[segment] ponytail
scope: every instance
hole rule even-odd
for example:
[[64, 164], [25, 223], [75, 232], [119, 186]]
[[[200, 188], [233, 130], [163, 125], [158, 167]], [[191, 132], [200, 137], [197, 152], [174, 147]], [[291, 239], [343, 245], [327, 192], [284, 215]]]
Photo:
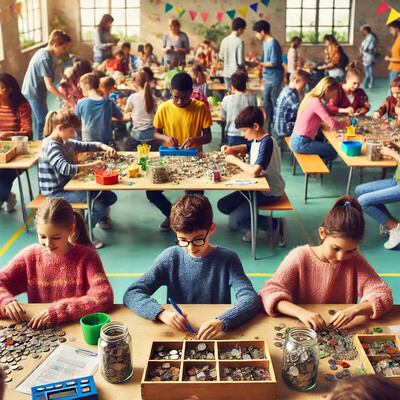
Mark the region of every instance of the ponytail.
[[73, 234], [71, 238], [72, 243], [79, 243], [83, 245], [90, 246], [92, 246], [92, 242], [90, 240], [87, 227], [85, 220], [82, 215], [78, 212], [74, 210], [75, 220], [75, 229]]
[[350, 77], [350, 76], [354, 76], [358, 78], [361, 82], [364, 80], [365, 76], [365, 70], [362, 62], [360, 61], [352, 61], [347, 65], [346, 70], [347, 71], [346, 75], [346, 79]]
[[45, 123], [44, 132], [44, 136], [45, 138], [51, 135], [54, 130], [55, 130], [56, 126], [61, 125], [63, 129], [71, 127], [75, 129], [80, 128], [81, 124], [79, 117], [70, 110], [61, 110], [59, 111], [52, 111], [47, 114]]
[[57, 114], [57, 111], [52, 111], [47, 114], [45, 122], [43, 137], [45, 138], [51, 135], [55, 127], [54, 123], [53, 125], [53, 116]]
[[149, 83], [149, 77], [147, 73], [143, 71], [139, 71], [136, 75], [135, 80], [136, 84], [142, 89], [144, 89], [144, 100], [145, 110], [148, 114], [152, 114], [154, 112], [156, 103], [152, 93], [152, 90]]

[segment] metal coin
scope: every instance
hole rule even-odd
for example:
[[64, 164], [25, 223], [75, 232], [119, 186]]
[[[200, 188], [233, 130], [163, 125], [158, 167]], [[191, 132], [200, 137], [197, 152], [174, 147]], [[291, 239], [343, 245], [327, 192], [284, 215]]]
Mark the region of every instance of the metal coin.
[[329, 381], [334, 381], [335, 379], [333, 374], [326, 374], [325, 373], [324, 378]]
[[279, 348], [283, 347], [283, 343], [281, 342], [276, 342], [275, 341], [274, 346]]
[[297, 367], [293, 366], [289, 368], [289, 371], [288, 371], [291, 376], [296, 377], [299, 375], [299, 369]]
[[337, 365], [330, 364], [330, 366], [329, 366], [331, 370], [337, 370], [338, 369]]
[[8, 383], [12, 381], [12, 377], [8, 376], [4, 379], [5, 384], [6, 383]]
[[61, 337], [58, 339], [60, 343], [62, 343], [66, 342], [67, 339], [63, 337]]
[[336, 378], [341, 379], [343, 378], [343, 373], [339, 372], [338, 372], [336, 373], [335, 374]]

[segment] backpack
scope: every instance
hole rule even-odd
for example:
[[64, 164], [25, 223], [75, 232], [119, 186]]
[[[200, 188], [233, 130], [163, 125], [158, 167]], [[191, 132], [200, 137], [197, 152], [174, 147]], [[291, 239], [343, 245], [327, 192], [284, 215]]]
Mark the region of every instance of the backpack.
[[344, 51], [341, 45], [340, 44], [338, 49], [340, 54], [340, 64], [342, 69], [345, 70], [349, 62], [349, 58], [345, 52]]

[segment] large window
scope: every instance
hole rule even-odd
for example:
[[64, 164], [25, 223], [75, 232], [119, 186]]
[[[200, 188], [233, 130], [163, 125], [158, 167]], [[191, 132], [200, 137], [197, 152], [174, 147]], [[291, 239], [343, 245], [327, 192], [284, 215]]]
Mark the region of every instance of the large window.
[[114, 21], [111, 33], [120, 39], [124, 39], [130, 41], [136, 41], [140, 35], [140, 0], [80, 0], [81, 35], [82, 41], [92, 41], [92, 31], [95, 26], [97, 26], [104, 14], [108, 14], [113, 15]]
[[293, 36], [298, 36], [302, 37], [304, 43], [323, 43], [323, 37], [327, 34], [334, 34], [339, 43], [349, 43], [350, 39], [350, 34], [352, 7], [353, 0], [286, 0], [286, 39], [288, 43]]
[[43, 41], [42, 22], [41, 0], [22, 0], [21, 3], [22, 3], [21, 10], [18, 20], [19, 36], [21, 48], [25, 48], [35, 44]]

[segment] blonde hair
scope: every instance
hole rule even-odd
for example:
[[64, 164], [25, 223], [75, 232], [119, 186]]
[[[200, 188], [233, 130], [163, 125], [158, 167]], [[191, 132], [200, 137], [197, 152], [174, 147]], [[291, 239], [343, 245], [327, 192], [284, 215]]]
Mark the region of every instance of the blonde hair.
[[79, 117], [70, 110], [65, 109], [58, 111], [52, 111], [47, 114], [44, 129], [44, 137], [50, 136], [55, 129], [57, 125], [61, 125], [63, 129], [69, 128], [71, 127], [75, 129], [80, 128], [81, 124]]
[[304, 98], [299, 107], [298, 114], [301, 114], [305, 109], [309, 100], [314, 97], [319, 97], [317, 98], [322, 99], [328, 91], [340, 88], [337, 80], [333, 77], [327, 76], [320, 81]]
[[70, 238], [72, 243], [79, 243], [83, 245], [92, 246], [89, 236], [85, 220], [79, 213], [73, 210], [69, 202], [61, 198], [47, 198], [38, 209], [35, 216], [35, 228], [43, 224], [50, 224], [59, 226], [68, 229], [75, 225], [74, 231]]
[[193, 81], [193, 84], [202, 84], [205, 80], [205, 78], [202, 66], [198, 64], [196, 65], [194, 65], [189, 72], [189, 74], [191, 77]]
[[140, 71], [136, 74], [135, 79], [135, 81], [138, 86], [143, 89], [144, 89], [144, 101], [145, 109], [148, 114], [150, 114], [154, 112], [156, 104], [155, 100], [153, 96], [152, 90], [149, 83], [149, 78], [148, 74], [144, 71]]
[[95, 73], [91, 72], [93, 73], [87, 73], [82, 76], [81, 77], [79, 83], [80, 81], [80, 85], [89, 85], [90, 89], [98, 90], [100, 82], [99, 76]]
[[360, 61], [356, 61], [354, 60], [347, 65], [346, 70], [347, 71], [346, 75], [346, 79], [352, 76], [354, 76], [359, 79], [360, 83], [364, 80], [365, 76], [365, 70], [362, 62]]

